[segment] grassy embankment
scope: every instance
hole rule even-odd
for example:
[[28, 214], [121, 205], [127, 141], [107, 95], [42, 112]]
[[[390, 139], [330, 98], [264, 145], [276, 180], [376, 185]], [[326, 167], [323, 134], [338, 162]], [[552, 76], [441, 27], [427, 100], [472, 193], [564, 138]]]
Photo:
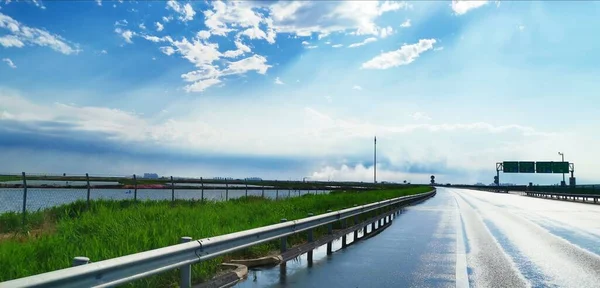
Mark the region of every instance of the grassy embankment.
[[[119, 201], [94, 201], [89, 209], [83, 201], [29, 214], [28, 232], [18, 231], [21, 215], [17, 213], [0, 214], [0, 249], [0, 282], [3, 281], [69, 267], [74, 256], [88, 256], [93, 262], [176, 244], [181, 236], [191, 236], [194, 240], [277, 223], [283, 218], [290, 220], [306, 217], [307, 213], [321, 214], [330, 209], [335, 210], [401, 196], [430, 191], [430, 187], [408, 187], [404, 189], [338, 193], [327, 195], [309, 195], [277, 201], [253, 197], [237, 199], [225, 202], [175, 201], [160, 201], [134, 202], [129, 200]], [[279, 249], [279, 241], [273, 241], [193, 266], [193, 282], [200, 282], [214, 275], [222, 261], [233, 258], [265, 256], [271, 251]], [[175, 287], [178, 278], [177, 270], [137, 281], [130, 286], [145, 287]], [[291, 245], [302, 243], [306, 237], [305, 232], [288, 238]], [[318, 237], [327, 231], [323, 227], [314, 232]]]

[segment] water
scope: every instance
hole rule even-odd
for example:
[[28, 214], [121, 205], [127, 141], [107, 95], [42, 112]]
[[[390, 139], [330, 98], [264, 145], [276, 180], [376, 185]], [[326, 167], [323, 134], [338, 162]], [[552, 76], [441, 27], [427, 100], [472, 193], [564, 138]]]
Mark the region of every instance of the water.
[[[84, 187], [88, 185], [86, 181], [61, 181], [39, 180], [27, 180], [27, 185], [37, 186], [41, 185], [56, 186], [63, 186], [67, 185], [74, 186], [80, 186]], [[103, 185], [118, 185], [121, 183], [114, 181], [90, 181], [90, 186]], [[13, 185], [19, 185], [23, 184], [22, 180], [17, 180], [13, 181], [8, 181], [0, 182], [0, 184]]]
[[[288, 263], [283, 267], [253, 269], [249, 272], [247, 280], [237, 283], [236, 287], [455, 287], [454, 276], [454, 251], [455, 243], [453, 239], [456, 230], [452, 224], [456, 219], [456, 215], [452, 209], [453, 198], [438, 195], [418, 205], [406, 208], [393, 221], [391, 226], [377, 236], [340, 250], [341, 242], [334, 242], [334, 254], [329, 256], [325, 254], [325, 245], [315, 249], [313, 266], [308, 266], [306, 254]], [[352, 233], [349, 233], [348, 240], [352, 240]]]
[[[87, 199], [87, 189], [35, 188], [28, 189], [26, 211], [35, 211], [42, 209]], [[209, 200], [222, 201], [229, 199], [244, 197], [246, 194], [246, 190], [211, 190], [189, 189], [177, 189], [174, 193], [174, 199], [195, 200], [199, 200], [204, 199]], [[17, 212], [22, 211], [23, 199], [23, 189], [19, 188], [0, 188], [0, 213], [12, 211]], [[91, 200], [102, 199], [121, 200], [130, 199], [134, 199], [134, 193], [133, 189], [91, 189], [90, 196]], [[137, 196], [137, 200], [172, 200], [172, 189], [138, 189]], [[315, 194], [314, 190], [310, 191], [302, 190], [264, 190], [264, 196], [271, 199], [293, 197], [309, 194]], [[262, 196], [263, 190], [261, 189], [248, 189], [248, 196]], [[328, 191], [318, 191], [315, 193], [320, 194], [328, 193]]]

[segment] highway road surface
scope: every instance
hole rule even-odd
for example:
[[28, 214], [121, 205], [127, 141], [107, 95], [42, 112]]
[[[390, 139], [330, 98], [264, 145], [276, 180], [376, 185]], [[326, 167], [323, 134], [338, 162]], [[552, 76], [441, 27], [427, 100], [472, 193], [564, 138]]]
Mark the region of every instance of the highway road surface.
[[[236, 287], [578, 287], [600, 287], [600, 205], [577, 203], [526, 197], [520, 195], [495, 193], [460, 189], [439, 188], [436, 196], [420, 204], [405, 208], [390, 227], [377, 236], [337, 251], [328, 257], [322, 247], [315, 251], [313, 266], [308, 267], [305, 256], [288, 262], [286, 266], [250, 271], [247, 279]], [[339, 241], [334, 247], [340, 247]]]

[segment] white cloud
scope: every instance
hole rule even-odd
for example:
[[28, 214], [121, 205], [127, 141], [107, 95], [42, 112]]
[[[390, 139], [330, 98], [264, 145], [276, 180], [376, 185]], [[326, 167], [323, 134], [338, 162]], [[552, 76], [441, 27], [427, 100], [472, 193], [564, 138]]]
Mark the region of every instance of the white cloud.
[[260, 74], [265, 74], [268, 69], [273, 66], [266, 64], [267, 60], [264, 56], [254, 55], [247, 58], [234, 62], [230, 62], [227, 68], [223, 70], [223, 75], [228, 75], [241, 74], [245, 73], [249, 71], [255, 71]]
[[107, 50], [102, 50], [101, 49], [100, 54], [107, 54]]
[[159, 32], [164, 30], [164, 26], [159, 22], [155, 22], [156, 30], [157, 31]]
[[359, 47], [369, 43], [377, 41], [377, 38], [373, 37], [370, 37], [361, 42], [357, 43], [350, 44], [348, 47], [351, 48]]
[[386, 26], [388, 27], [381, 28], [380, 31], [379, 35], [381, 38], [385, 38], [393, 34], [393, 28], [390, 26]]
[[525, 29], [525, 26], [523, 25], [519, 25], [518, 28], [521, 32], [522, 31]]
[[343, 45], [341, 44], [335, 44], [330, 47], [337, 48], [343, 47]]
[[[336, 32], [351, 32], [357, 35], [374, 35], [379, 36], [381, 29], [375, 24], [375, 20], [384, 13], [401, 9], [405, 9], [411, 7], [407, 2], [352, 1], [335, 1], [331, 2], [323, 1], [316, 1], [312, 2], [304, 1], [293, 2], [284, 1], [280, 1], [270, 5], [272, 19], [275, 30], [281, 32], [294, 33], [299, 36], [309, 36], [313, 33], [317, 33], [320, 35], [327, 35]], [[386, 27], [386, 33], [389, 32]]]
[[352, 88], [352, 89], [357, 90], [362, 90], [362, 87], [358, 85], [354, 85]]
[[432, 50], [434, 51], [440, 51], [444, 50], [444, 48], [442, 45], [441, 47], [437, 47]]
[[0, 45], [7, 47], [14, 47], [19, 48], [28, 45], [35, 45], [48, 47], [56, 51], [67, 55], [79, 53], [82, 50], [79, 49], [77, 44], [69, 44], [65, 39], [58, 35], [49, 33], [48, 31], [36, 28], [32, 28], [25, 25], [4, 14], [0, 13], [0, 29], [8, 30], [8, 35], [0, 36]]
[[[350, 165], [344, 164], [337, 166], [327, 165], [311, 173], [310, 179], [316, 181], [355, 181], [372, 182], [374, 179], [374, 168], [372, 165], [367, 167], [363, 164]], [[402, 172], [394, 171], [381, 166], [381, 164], [377, 164], [377, 182], [386, 181], [401, 183], [406, 180], [407, 182], [414, 183], [426, 183], [430, 175], [429, 173], [421, 174]]]
[[143, 24], [145, 23], [140, 23], [142, 24], [139, 24], [139, 28], [143, 30], [147, 29], [145, 28], [147, 27]]
[[427, 121], [431, 120], [431, 116], [430, 118], [427, 114], [420, 112], [416, 112], [410, 115], [412, 119], [419, 121], [422, 120]]
[[198, 34], [196, 36], [200, 39], [206, 39], [210, 38], [211, 34], [210, 31], [204, 30], [202, 30], [196, 33]]
[[195, 82], [184, 87], [187, 92], [201, 92], [214, 85], [221, 83], [220, 78], [231, 75], [244, 74], [250, 71], [255, 71], [260, 74], [264, 74], [271, 66], [266, 64], [266, 58], [259, 55], [253, 55], [238, 61], [230, 62], [225, 62], [225, 67], [221, 68], [213, 63], [222, 57], [233, 58], [251, 52], [250, 47], [246, 46], [239, 40], [235, 42], [237, 50], [229, 51], [222, 53], [218, 50], [218, 43], [210, 43], [197, 39], [190, 42], [184, 37], [182, 41], [173, 41], [172, 44], [175, 49], [171, 47], [160, 47], [161, 51], [169, 56], [177, 52], [197, 67], [198, 69], [182, 75], [182, 79], [187, 82]]
[[246, 45], [239, 41], [235, 41], [235, 44], [237, 48], [237, 50], [234, 50], [226, 51], [223, 55], [228, 58], [235, 58], [245, 54], [243, 53], [250, 53], [251, 51], [250, 47], [246, 46]]
[[125, 19], [121, 20], [117, 20], [114, 25], [117, 26], [126, 26], [128, 25], [128, 21]]
[[172, 19], [173, 21], [173, 17], [172, 16], [168, 16], [167, 18], [167, 16], [163, 16], [162, 18], [163, 22], [167, 23], [171, 21]]
[[165, 54], [169, 56], [174, 54], [175, 53], [175, 49], [170, 46], [163, 46], [165, 47], [160, 47], [159, 50]]
[[383, 53], [368, 61], [362, 64], [362, 69], [386, 69], [412, 63], [422, 53], [433, 48], [433, 44], [436, 43], [436, 39], [421, 39], [418, 43], [412, 44], [408, 44], [404, 45], [399, 49], [394, 51]]
[[307, 41], [302, 41], [302, 43], [300, 44], [305, 45], [309, 45], [311, 44]]
[[326, 45], [330, 45], [332, 43], [330, 41], [326, 41], [325, 43]]
[[32, 1], [36, 7], [39, 7], [41, 9], [46, 9], [46, 8], [40, 0], [32, 0]]
[[167, 1], [167, 9], [171, 9], [172, 10], [179, 14], [180, 14], [179, 19], [179, 20], [184, 22], [192, 20], [196, 13], [193, 9], [191, 5], [188, 3], [181, 5], [176, 1], [174, 0], [171, 0]]
[[275, 81], [274, 83], [279, 85], [283, 85], [286, 84], [282, 81], [281, 81], [279, 77], [276, 77]]
[[98, 6], [102, 6], [102, 0], [95, 0]]
[[185, 87], [186, 92], [201, 92], [210, 87], [217, 84], [221, 83], [221, 80], [214, 78], [208, 78], [210, 79], [199, 80]]
[[404, 28], [411, 27], [411, 20], [409, 19], [406, 20], [399, 26]]
[[2, 61], [7, 63], [7, 64], [9, 67], [14, 69], [18, 67], [13, 63], [11, 59], [7, 58], [3, 58]]
[[488, 1], [484, 0], [485, 1], [473, 0], [453, 0], [451, 4], [452, 10], [458, 15], [462, 15], [473, 9], [475, 9], [487, 4]]
[[122, 38], [124, 38], [127, 43], [133, 43], [131, 39], [134, 36], [138, 34], [130, 30], [122, 30], [122, 29], [118, 27], [115, 29], [115, 33], [119, 34]]
[[25, 44], [21, 41], [16, 36], [12, 35], [5, 35], [7, 36], [0, 37], [0, 45], [1, 45], [8, 48], [11, 47], [15, 47], [20, 48], [24, 46]]
[[[226, 2], [218, 1], [213, 1], [211, 10], [204, 11], [205, 19], [205, 25], [209, 28], [211, 33], [215, 35], [224, 36], [233, 31], [242, 30], [236, 37], [245, 36], [251, 39], [263, 39], [272, 44], [275, 43], [276, 34], [272, 26], [272, 20], [264, 16], [256, 10], [260, 4], [256, 4], [249, 1], [241, 1], [237, 2], [231, 1]], [[261, 24], [266, 26], [266, 30], [261, 29]]]
[[315, 45], [314, 45], [312, 46], [306, 46], [307, 49], [314, 49], [319, 47]]

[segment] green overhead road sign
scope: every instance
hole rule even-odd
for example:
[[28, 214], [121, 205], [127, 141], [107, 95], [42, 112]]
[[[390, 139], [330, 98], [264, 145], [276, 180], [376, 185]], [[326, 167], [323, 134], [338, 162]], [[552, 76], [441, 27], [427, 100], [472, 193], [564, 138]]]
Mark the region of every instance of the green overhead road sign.
[[519, 173], [535, 173], [535, 162], [519, 162]]
[[503, 164], [503, 172], [506, 173], [519, 173], [519, 162], [515, 161], [504, 161]]
[[553, 162], [536, 162], [536, 172], [539, 173], [553, 173]]
[[555, 173], [569, 173], [569, 163], [567, 162], [552, 162], [552, 172]]

